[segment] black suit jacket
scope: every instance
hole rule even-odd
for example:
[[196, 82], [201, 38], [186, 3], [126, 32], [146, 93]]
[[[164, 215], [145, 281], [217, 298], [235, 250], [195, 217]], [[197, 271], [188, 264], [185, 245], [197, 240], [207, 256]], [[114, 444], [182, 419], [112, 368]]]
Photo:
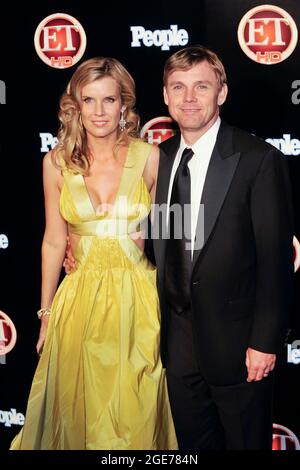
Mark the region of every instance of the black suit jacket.
[[[293, 281], [293, 212], [287, 162], [282, 154], [264, 141], [248, 133], [222, 122], [219, 131], [206, 176], [201, 202], [204, 206], [204, 243], [202, 247], [194, 251], [190, 288], [193, 328], [197, 360], [202, 373], [210, 384], [224, 385], [242, 382], [247, 378], [247, 370], [245, 365], [246, 351], [248, 347], [264, 352], [277, 353], [282, 347], [286, 333]], [[169, 309], [164, 294], [164, 279], [165, 241], [161, 235], [165, 228], [165, 221], [156, 205], [153, 229], [153, 244], [157, 270], [157, 280], [161, 309], [161, 358], [165, 367]], [[160, 205], [167, 202], [168, 189], [172, 165], [180, 143], [180, 134], [160, 144], [161, 154], [155, 204]], [[199, 217], [197, 231], [201, 233]]]

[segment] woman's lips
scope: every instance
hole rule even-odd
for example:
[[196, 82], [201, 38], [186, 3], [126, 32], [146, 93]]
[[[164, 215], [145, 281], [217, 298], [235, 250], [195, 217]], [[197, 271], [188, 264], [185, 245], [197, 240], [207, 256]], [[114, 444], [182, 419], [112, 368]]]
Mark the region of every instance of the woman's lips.
[[92, 121], [93, 124], [97, 127], [102, 127], [109, 122], [107, 121]]

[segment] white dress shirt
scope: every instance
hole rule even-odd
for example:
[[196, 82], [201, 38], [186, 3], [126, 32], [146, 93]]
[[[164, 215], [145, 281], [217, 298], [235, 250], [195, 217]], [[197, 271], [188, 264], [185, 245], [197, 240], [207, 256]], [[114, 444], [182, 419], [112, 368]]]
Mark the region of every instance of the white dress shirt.
[[196, 228], [200, 204], [202, 194], [207, 171], [213, 149], [215, 145], [221, 121], [220, 116], [218, 118], [211, 128], [191, 146], [188, 146], [185, 142], [182, 135], [179, 148], [173, 163], [168, 193], [167, 208], [167, 223], [168, 225], [169, 211], [169, 207], [173, 183], [176, 171], [179, 165], [183, 151], [187, 147], [191, 148], [194, 153], [188, 164], [191, 180], [191, 258], [193, 255], [194, 245]]

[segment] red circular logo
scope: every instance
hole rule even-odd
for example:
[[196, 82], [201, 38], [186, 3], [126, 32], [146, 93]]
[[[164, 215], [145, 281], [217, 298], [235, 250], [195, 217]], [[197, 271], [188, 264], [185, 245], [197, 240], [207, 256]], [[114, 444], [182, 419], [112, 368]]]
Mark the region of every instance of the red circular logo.
[[299, 440], [295, 434], [291, 430], [284, 426], [277, 424], [273, 423], [273, 435], [272, 450], [300, 450], [300, 445]]
[[165, 140], [175, 135], [177, 131], [177, 126], [175, 122], [171, 119], [173, 118], [161, 116], [153, 119], [147, 122], [143, 127], [140, 132], [140, 136], [148, 141], [148, 143], [158, 145]]
[[57, 13], [46, 17], [38, 26], [35, 33], [34, 40], [35, 48], [37, 53], [43, 62], [52, 67], [62, 69], [70, 67], [77, 63], [84, 54], [86, 47], [86, 37], [84, 29], [76, 19], [69, 15], [61, 13]]
[[4, 355], [11, 351], [15, 345], [17, 336], [15, 327], [12, 321], [11, 320], [4, 312], [0, 311], [0, 355]]
[[293, 238], [294, 260], [294, 272], [295, 272], [299, 269], [300, 263], [300, 244], [295, 235]]
[[246, 55], [253, 60], [261, 64], [270, 65], [281, 62], [291, 55], [296, 46], [298, 38], [298, 31], [294, 20], [285, 10], [273, 5], [262, 5], [254, 8], [247, 12], [241, 20], [238, 29], [238, 38], [240, 46]]

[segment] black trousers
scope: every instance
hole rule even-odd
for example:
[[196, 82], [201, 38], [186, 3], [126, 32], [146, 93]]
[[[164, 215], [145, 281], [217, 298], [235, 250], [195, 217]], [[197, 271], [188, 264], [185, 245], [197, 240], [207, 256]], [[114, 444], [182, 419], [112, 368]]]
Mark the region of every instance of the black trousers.
[[245, 382], [227, 386], [215, 386], [206, 382], [200, 371], [195, 358], [191, 319], [190, 311], [182, 316], [170, 311], [168, 331], [168, 343], [166, 371], [170, 403], [180, 450], [188, 451], [233, 449], [237, 450], [256, 449], [271, 449], [272, 443], [272, 408], [273, 386], [273, 373], [257, 382]]

